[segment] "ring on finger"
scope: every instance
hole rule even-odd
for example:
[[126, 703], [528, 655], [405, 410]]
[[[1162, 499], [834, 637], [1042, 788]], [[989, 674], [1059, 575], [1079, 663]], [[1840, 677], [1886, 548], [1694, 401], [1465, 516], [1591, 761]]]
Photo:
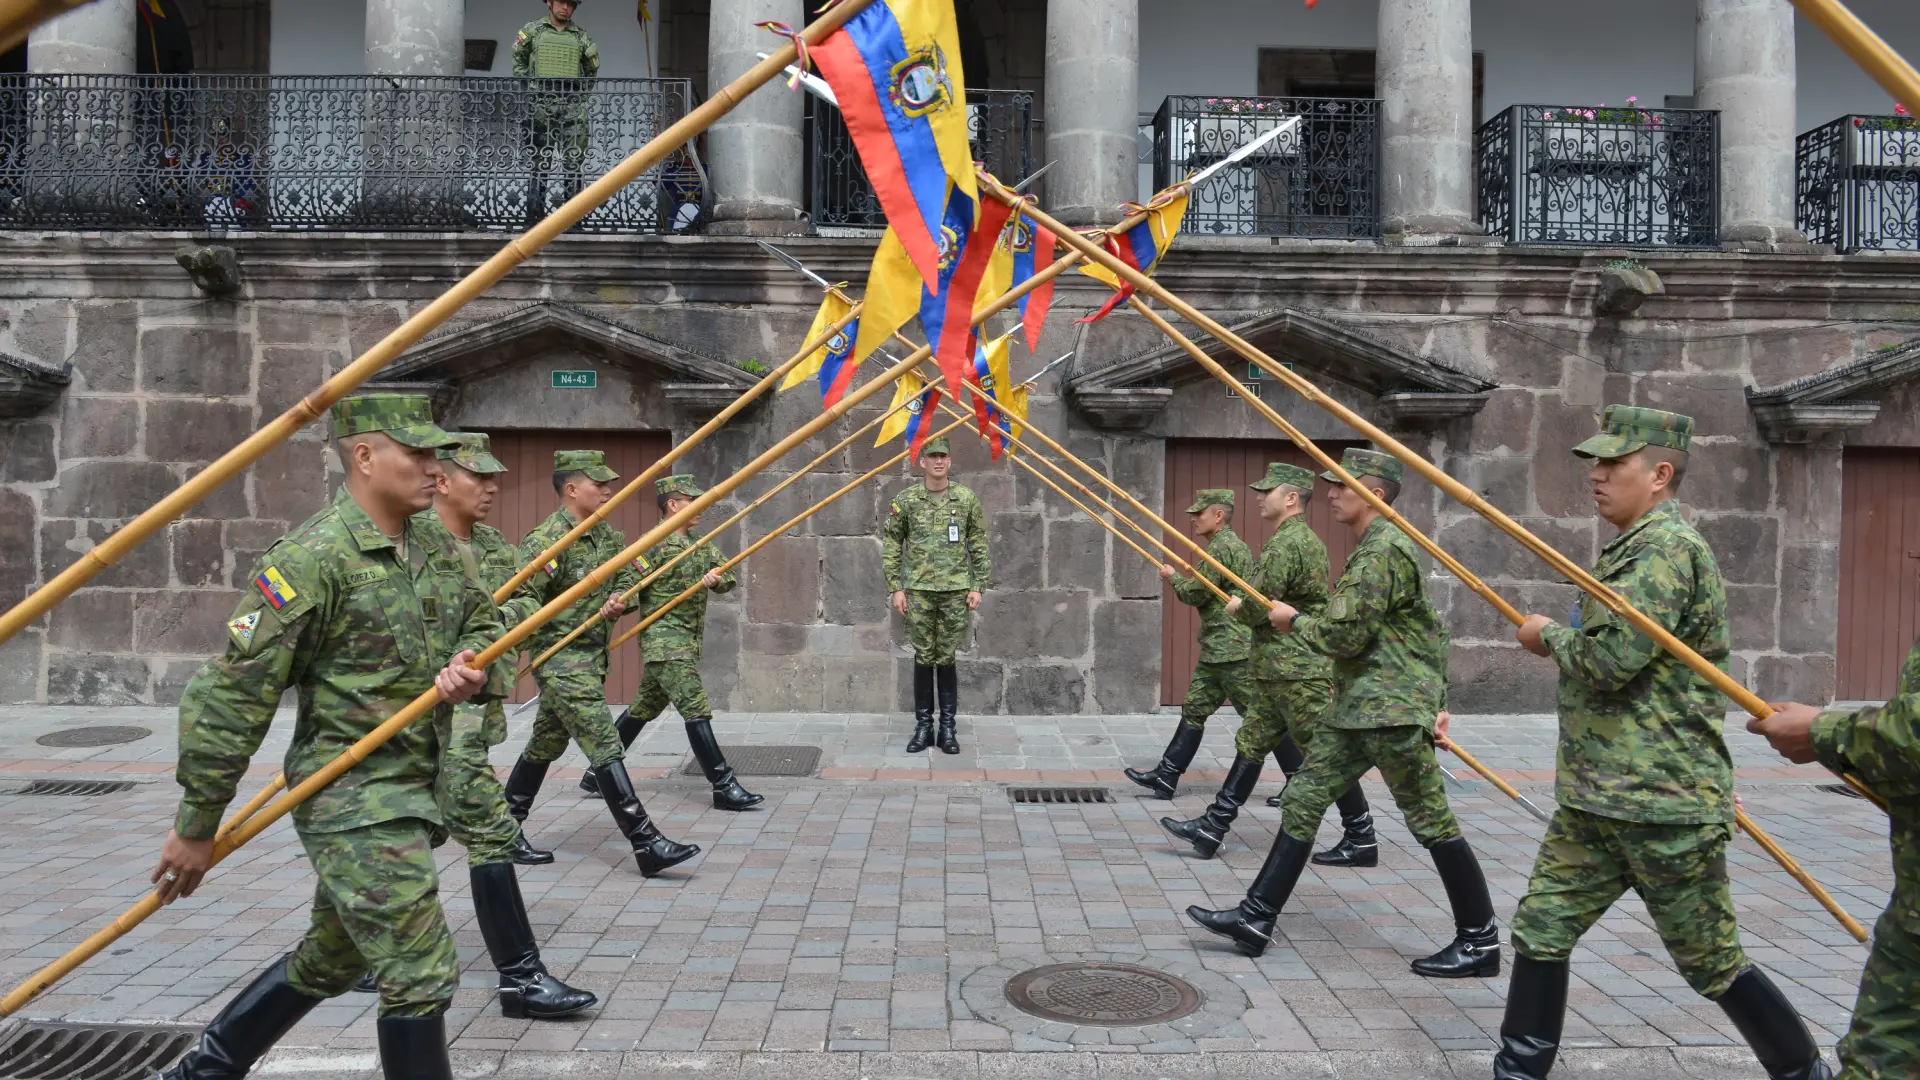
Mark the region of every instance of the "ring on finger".
[[169, 869], [162, 875], [162, 880], [169, 883], [177, 881], [178, 877], [177, 873], [173, 870]]

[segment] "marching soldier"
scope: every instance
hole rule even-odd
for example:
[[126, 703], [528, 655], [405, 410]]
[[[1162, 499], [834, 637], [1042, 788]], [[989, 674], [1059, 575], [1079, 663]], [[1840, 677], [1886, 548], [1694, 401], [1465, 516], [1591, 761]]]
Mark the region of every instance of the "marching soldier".
[[[1271, 752], [1286, 777], [1299, 772], [1304, 760], [1299, 743], [1310, 746], [1317, 720], [1331, 702], [1331, 661], [1306, 647], [1300, 637], [1278, 633], [1268, 621], [1265, 611], [1237, 594], [1227, 603], [1227, 613], [1252, 629], [1252, 709], [1236, 736], [1236, 759], [1215, 801], [1201, 818], [1189, 821], [1161, 820], [1168, 832], [1191, 843], [1201, 858], [1212, 858], [1257, 783], [1265, 756]], [[1264, 477], [1249, 486], [1261, 494], [1260, 515], [1276, 525], [1249, 580], [1261, 594], [1286, 602], [1305, 614], [1320, 615], [1328, 598], [1329, 558], [1324, 544], [1308, 525], [1306, 514], [1315, 478], [1307, 468], [1273, 461]], [[1378, 850], [1368, 805], [1357, 782], [1338, 798], [1346, 835], [1335, 848], [1312, 856], [1316, 865], [1377, 866]], [[1280, 807], [1282, 796], [1274, 795], [1267, 805]]]
[[[1277, 600], [1267, 616], [1275, 630], [1296, 635], [1309, 649], [1333, 659], [1334, 703], [1324, 714], [1302, 770], [1289, 780], [1282, 797], [1283, 827], [1255, 880], [1239, 907], [1218, 912], [1191, 906], [1187, 915], [1207, 930], [1233, 939], [1244, 953], [1258, 957], [1270, 945], [1275, 921], [1307, 864], [1316, 827], [1335, 796], [1376, 766], [1381, 771], [1415, 839], [1430, 851], [1452, 906], [1457, 932], [1453, 942], [1433, 956], [1413, 961], [1411, 970], [1426, 977], [1460, 978], [1498, 974], [1498, 929], [1484, 876], [1447, 803], [1443, 775], [1434, 754], [1436, 724], [1444, 735], [1448, 633], [1426, 594], [1424, 574], [1409, 538], [1348, 488], [1339, 485], [1329, 496], [1334, 517], [1359, 539], [1322, 614], [1304, 614]], [[1390, 505], [1400, 492], [1401, 462], [1380, 452], [1348, 449], [1341, 466]]]
[[[630, 747], [645, 727], [672, 703], [684, 721], [689, 745], [712, 787], [713, 806], [717, 809], [742, 812], [765, 801], [763, 796], [745, 790], [726, 759], [712, 731], [712, 713], [697, 666], [703, 652], [707, 593], [723, 594], [737, 587], [737, 574], [718, 570], [727, 559], [709, 542], [646, 586], [638, 596], [638, 611], [652, 613], [697, 583], [702, 587], [642, 632], [640, 645], [646, 672], [633, 703], [623, 712], [615, 725], [623, 747]], [[678, 512], [703, 493], [692, 475], [682, 474], [656, 479], [657, 499], [663, 518]], [[701, 519], [696, 515], [650, 552], [645, 564], [658, 567], [695, 543], [691, 530]], [[591, 794], [599, 794], [592, 774], [582, 777], [581, 788]]]
[[186, 1056], [165, 1074], [172, 1080], [227, 1080], [241, 1075], [320, 1001], [346, 992], [369, 966], [380, 984], [378, 1043], [387, 1077], [449, 1077], [444, 1018], [459, 980], [455, 946], [439, 902], [433, 847], [447, 838], [436, 785], [454, 704], [500, 698], [509, 688], [504, 666], [484, 672], [468, 666], [478, 651], [503, 633], [496, 609], [442, 530], [425, 530], [411, 516], [431, 505], [439, 468], [434, 451], [454, 441], [434, 423], [425, 397], [381, 393], [343, 400], [332, 407], [333, 436], [347, 479], [331, 505], [278, 541], [262, 558], [231, 621], [226, 652], [201, 668], [182, 695], [178, 780], [184, 790], [176, 820], [152, 876], [163, 904], [192, 894], [210, 865], [216, 830], [252, 754], [267, 733], [283, 691], [297, 688], [299, 705], [284, 768], [290, 786], [302, 782], [429, 688], [438, 688], [444, 702], [292, 811], [294, 826], [318, 880], [309, 930], [290, 955], [274, 962], [220, 1012]]
[[[1556, 1057], [1567, 996], [1570, 954], [1581, 937], [1630, 886], [1639, 894], [1688, 985], [1726, 1011], [1773, 1080], [1824, 1080], [1829, 1074], [1803, 1021], [1775, 985], [1748, 960], [1740, 945], [1725, 861], [1735, 814], [1732, 765], [1723, 737], [1724, 699], [1710, 683], [1590, 597], [1582, 600], [1580, 627], [1566, 627], [1540, 614], [1529, 615], [1516, 633], [1522, 646], [1559, 666], [1557, 806], [1511, 928], [1515, 959], [1494, 1076], [1514, 1080], [1545, 1078]], [[1696, 651], [1724, 669], [1731, 650], [1725, 591], [1713, 552], [1672, 501], [1685, 472], [1693, 420], [1674, 413], [1615, 405], [1606, 408], [1601, 432], [1572, 449], [1593, 462], [1589, 477], [1599, 514], [1620, 532], [1603, 550], [1592, 574]]]
[[[1181, 720], [1159, 764], [1151, 770], [1124, 769], [1127, 778], [1162, 798], [1173, 799], [1181, 776], [1197, 754], [1208, 718], [1224, 703], [1231, 702], [1246, 724], [1256, 723], [1253, 714], [1253, 690], [1248, 662], [1251, 651], [1251, 630], [1228, 614], [1226, 604], [1205, 582], [1230, 592], [1234, 586], [1211, 563], [1196, 568], [1203, 579], [1178, 577], [1173, 565], [1161, 565], [1159, 572], [1181, 602], [1200, 609], [1200, 654], [1181, 712]], [[1188, 509], [1195, 535], [1206, 541], [1207, 555], [1245, 581], [1254, 571], [1252, 552], [1230, 527], [1235, 495], [1228, 489], [1200, 489]], [[1252, 785], [1244, 768], [1237, 777], [1229, 776], [1229, 785]], [[1257, 758], [1252, 778], [1258, 777]]]
[[536, 87], [530, 129], [533, 169], [527, 204], [529, 225], [546, 214], [546, 178], [558, 156], [567, 187], [562, 202], [581, 189], [589, 137], [586, 93], [600, 66], [600, 52], [591, 37], [572, 20], [578, 0], [544, 0], [549, 15], [524, 25], [514, 40], [512, 72], [515, 77], [566, 80]]
[[[606, 703], [609, 628], [624, 610], [617, 597], [638, 582], [638, 559], [534, 634], [534, 649], [544, 652], [598, 611], [603, 618], [535, 671], [541, 697], [532, 734], [504, 788], [510, 813], [523, 823], [551, 763], [564, 753], [569, 737], [579, 745], [615, 822], [631, 846], [641, 875], [649, 878], [696, 855], [700, 848], [667, 840], [652, 823], [635, 793], [624, 763], [624, 751]], [[603, 451], [556, 451], [552, 483], [563, 505], [522, 540], [519, 557], [524, 566], [610, 500], [618, 475], [606, 466]], [[548, 603], [625, 549], [625, 535], [604, 519], [536, 572], [520, 590], [538, 606]]]
[[1840, 1080], [1874, 1080], [1920, 1074], [1920, 876], [1920, 641], [1916, 641], [1905, 660], [1895, 696], [1883, 706], [1851, 711], [1824, 711], [1801, 703], [1777, 704], [1772, 716], [1748, 721], [1748, 730], [1767, 737], [1774, 748], [1795, 763], [1817, 762], [1836, 772], [1857, 777], [1888, 803], [1895, 884], [1887, 907], [1875, 925], [1849, 1031], [1839, 1042]]
[[938, 745], [944, 753], [959, 754], [956, 732], [957, 690], [956, 651], [966, 635], [969, 613], [977, 609], [992, 574], [984, 510], [974, 491], [950, 480], [950, 447], [945, 437], [929, 438], [920, 452], [925, 481], [901, 492], [892, 501], [882, 533], [884, 573], [894, 608], [905, 618], [907, 634], [914, 651], [915, 729], [906, 749], [910, 753], [922, 752], [935, 741], [933, 717], [937, 689], [939, 716]]

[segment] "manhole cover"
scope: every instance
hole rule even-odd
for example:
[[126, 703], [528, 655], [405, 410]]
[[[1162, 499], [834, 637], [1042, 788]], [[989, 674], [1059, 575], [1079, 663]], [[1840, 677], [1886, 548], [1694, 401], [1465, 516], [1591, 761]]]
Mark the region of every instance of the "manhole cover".
[[[816, 746], [792, 746], [758, 745], [754, 746], [737, 746], [725, 748], [724, 753], [737, 774], [744, 776], [811, 777], [818, 768], [822, 750]], [[704, 775], [697, 760], [690, 760], [682, 769], [682, 775], [695, 776]]]
[[0, 1080], [132, 1080], [150, 1077], [173, 1062], [189, 1048], [198, 1033], [193, 1029], [175, 1027], [54, 1023], [18, 1023], [0, 1031]]
[[1162, 972], [1124, 964], [1078, 963], [1047, 966], [1026, 971], [1009, 980], [1004, 990], [1008, 1001], [1023, 1012], [1062, 1023], [1120, 1027], [1143, 1026], [1167, 1022], [1190, 1014], [1201, 1005], [1201, 995], [1191, 984]]
[[135, 726], [92, 726], [64, 730], [47, 734], [36, 739], [37, 744], [54, 747], [96, 747], [133, 742], [152, 735], [151, 729]]
[[[4, 794], [30, 796], [99, 796], [131, 790], [137, 786], [134, 781], [118, 781], [46, 780], [33, 780], [23, 786], [6, 791]], [[0, 1080], [4, 1080], [4, 1074], [0, 1074]]]

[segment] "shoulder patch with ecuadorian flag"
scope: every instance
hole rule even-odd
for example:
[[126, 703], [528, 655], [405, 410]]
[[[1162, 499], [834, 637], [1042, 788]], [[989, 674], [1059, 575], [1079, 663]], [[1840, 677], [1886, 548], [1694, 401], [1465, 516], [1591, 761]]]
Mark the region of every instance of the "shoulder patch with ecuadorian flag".
[[544, 572], [552, 576], [557, 576], [558, 572], [558, 567], [557, 560], [549, 560], [543, 568]]
[[237, 644], [244, 649], [250, 646], [260, 620], [260, 611], [256, 609], [243, 616], [235, 618], [228, 623], [228, 628]]
[[255, 584], [265, 597], [270, 606], [278, 611], [299, 595], [274, 566], [267, 566], [254, 579]]

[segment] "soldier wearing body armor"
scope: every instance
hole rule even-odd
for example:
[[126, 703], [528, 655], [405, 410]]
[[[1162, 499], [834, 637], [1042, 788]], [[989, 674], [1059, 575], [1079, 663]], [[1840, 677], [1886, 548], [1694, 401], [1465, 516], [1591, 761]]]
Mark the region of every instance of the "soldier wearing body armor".
[[592, 38], [572, 20], [578, 0], [545, 0], [549, 15], [525, 24], [516, 36], [513, 51], [513, 74], [517, 77], [553, 81], [534, 84], [529, 136], [533, 168], [526, 206], [529, 226], [548, 214], [546, 178], [558, 162], [566, 184], [559, 203], [581, 190], [589, 136], [587, 92], [600, 67], [600, 53]]

